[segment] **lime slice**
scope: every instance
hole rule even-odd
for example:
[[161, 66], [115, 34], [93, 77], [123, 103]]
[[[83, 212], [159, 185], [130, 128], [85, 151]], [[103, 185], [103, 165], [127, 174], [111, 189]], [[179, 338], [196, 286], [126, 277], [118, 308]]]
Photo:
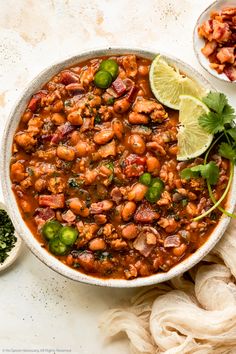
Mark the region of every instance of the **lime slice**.
[[199, 156], [207, 150], [211, 143], [213, 138], [213, 135], [206, 132], [202, 129], [198, 122], [198, 118], [204, 113], [208, 113], [209, 111], [208, 107], [202, 102], [198, 99], [192, 96], [188, 95], [180, 95], [180, 105], [179, 120], [180, 124], [178, 132], [178, 151], [177, 160], [182, 161], [194, 158]]
[[150, 69], [149, 78], [152, 91], [157, 100], [168, 107], [178, 110], [179, 109], [180, 101], [179, 96], [183, 94], [194, 95], [192, 96], [200, 97], [204, 95], [204, 90], [194, 81], [188, 77], [180, 73], [178, 69], [171, 66], [159, 55], [153, 60]]

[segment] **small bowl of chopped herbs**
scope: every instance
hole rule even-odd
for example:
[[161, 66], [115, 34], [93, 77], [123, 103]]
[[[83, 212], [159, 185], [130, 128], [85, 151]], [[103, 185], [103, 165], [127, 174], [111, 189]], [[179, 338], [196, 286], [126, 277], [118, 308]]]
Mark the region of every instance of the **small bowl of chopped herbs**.
[[0, 271], [2, 271], [9, 267], [15, 261], [18, 256], [20, 252], [22, 242], [19, 236], [16, 234], [15, 229], [11, 220], [7, 212], [6, 206], [2, 203], [0, 201]]

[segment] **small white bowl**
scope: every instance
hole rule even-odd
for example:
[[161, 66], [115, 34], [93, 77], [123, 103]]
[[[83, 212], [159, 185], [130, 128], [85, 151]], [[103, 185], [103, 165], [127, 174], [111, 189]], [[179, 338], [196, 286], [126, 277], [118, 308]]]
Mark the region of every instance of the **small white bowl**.
[[198, 27], [201, 25], [210, 18], [210, 14], [214, 11], [219, 11], [227, 7], [236, 7], [236, 0], [217, 0], [204, 10], [199, 17], [196, 23], [193, 34], [193, 46], [195, 54], [201, 66], [209, 73], [216, 78], [220, 80], [234, 84], [236, 83], [236, 81], [231, 81], [224, 73], [220, 74], [219, 74], [214, 70], [210, 67], [210, 63], [208, 59], [208, 58], [205, 57], [201, 51], [205, 44], [205, 42], [203, 38], [199, 37], [198, 32]]
[[[223, 215], [220, 219], [218, 224], [205, 243], [193, 254], [172, 268], [167, 272], [159, 273], [146, 277], [140, 277], [132, 280], [118, 279], [103, 279], [84, 274], [76, 270], [69, 267], [56, 258], [45, 249], [32, 234], [22, 218], [11, 185], [9, 164], [11, 159], [13, 138], [23, 113], [31, 96], [36, 92], [56, 74], [61, 70], [96, 57], [117, 55], [134, 54], [152, 60], [159, 52], [146, 51], [141, 49], [121, 48], [108, 48], [106, 49], [92, 50], [67, 59], [53, 65], [41, 72], [27, 87], [13, 109], [6, 125], [3, 137], [0, 164], [0, 169], [2, 172], [2, 181], [3, 193], [8, 209], [11, 218], [17, 231], [35, 256], [52, 269], [57, 272], [73, 280], [85, 283], [102, 286], [126, 288], [145, 286], [160, 283], [168, 280], [187, 271], [205, 257], [208, 253], [222, 237], [229, 223], [230, 218]], [[189, 65], [178, 59], [170, 55], [159, 53], [171, 64], [177, 67], [184, 73], [200, 84], [207, 90], [215, 90], [205, 78]], [[236, 172], [228, 195], [227, 208], [229, 212], [233, 212], [236, 200]]]
[[[8, 256], [5, 261], [1, 264], [0, 265], [0, 272], [7, 269], [9, 267], [13, 264], [19, 255], [21, 250], [22, 242], [21, 238], [19, 236], [15, 230], [15, 236], [17, 239], [15, 244], [12, 249], [8, 254]], [[1, 202], [0, 203], [0, 209], [2, 209], [6, 211], [8, 214], [8, 211], [6, 205]]]

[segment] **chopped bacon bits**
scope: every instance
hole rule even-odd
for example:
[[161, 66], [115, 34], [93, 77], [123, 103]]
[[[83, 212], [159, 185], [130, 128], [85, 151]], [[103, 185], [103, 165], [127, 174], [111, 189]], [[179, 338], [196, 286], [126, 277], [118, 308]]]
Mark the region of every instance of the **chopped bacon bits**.
[[65, 203], [65, 198], [64, 194], [55, 194], [51, 195], [40, 195], [39, 198], [39, 204], [40, 206], [44, 206], [52, 208], [52, 209], [63, 208]]
[[205, 42], [205, 46], [201, 50], [204, 56], [208, 58], [210, 62], [210, 67], [215, 70], [219, 74], [223, 73], [227, 76], [230, 81], [236, 81], [236, 68], [235, 70], [236, 62], [235, 44], [236, 38], [236, 8], [225, 8], [218, 12], [213, 12], [210, 19], [204, 22], [198, 29], [198, 33], [200, 37], [204, 38]]

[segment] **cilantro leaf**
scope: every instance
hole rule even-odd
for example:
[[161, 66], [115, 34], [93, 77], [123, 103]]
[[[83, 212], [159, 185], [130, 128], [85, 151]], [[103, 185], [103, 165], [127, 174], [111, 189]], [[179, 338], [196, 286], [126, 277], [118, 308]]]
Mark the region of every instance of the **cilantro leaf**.
[[228, 129], [227, 132], [228, 134], [229, 132], [229, 134], [233, 139], [236, 143], [236, 128], [230, 128], [232, 129]]
[[224, 108], [222, 113], [223, 117], [224, 124], [231, 123], [235, 117], [235, 111], [233, 107], [228, 104], [224, 106]]
[[206, 96], [202, 100], [208, 107], [211, 111], [209, 113], [205, 113], [199, 117], [199, 125], [207, 132], [211, 134], [215, 134], [221, 132], [225, 129], [225, 125], [232, 122], [235, 117], [235, 112], [233, 107], [228, 104], [227, 97], [223, 93], [215, 92], [211, 92]]
[[219, 176], [219, 168], [216, 164], [216, 163], [212, 161], [205, 165], [199, 165], [184, 169], [180, 173], [181, 178], [186, 179], [202, 177], [207, 180], [211, 184], [216, 184], [218, 180]]
[[219, 176], [219, 168], [216, 164], [215, 162], [211, 161], [208, 164], [204, 165], [203, 166], [201, 170], [201, 174], [203, 178], [207, 179], [210, 184], [213, 185], [217, 183]]
[[224, 123], [223, 116], [218, 114], [218, 113], [213, 112], [209, 112], [208, 114], [205, 113], [199, 117], [198, 121], [200, 126], [207, 132], [211, 134], [215, 134], [224, 130]]
[[180, 173], [180, 177], [183, 179], [197, 178], [199, 177], [199, 173], [196, 171], [192, 171], [192, 168], [187, 168], [183, 169]]
[[203, 102], [212, 110], [219, 114], [221, 114], [228, 103], [227, 97], [222, 93], [218, 92], [209, 92], [207, 96], [202, 99]]
[[235, 164], [236, 160], [236, 147], [235, 145], [231, 145], [228, 143], [224, 142], [220, 144], [219, 150], [219, 154], [224, 157], [234, 162]]

